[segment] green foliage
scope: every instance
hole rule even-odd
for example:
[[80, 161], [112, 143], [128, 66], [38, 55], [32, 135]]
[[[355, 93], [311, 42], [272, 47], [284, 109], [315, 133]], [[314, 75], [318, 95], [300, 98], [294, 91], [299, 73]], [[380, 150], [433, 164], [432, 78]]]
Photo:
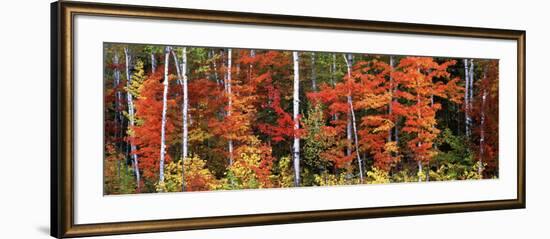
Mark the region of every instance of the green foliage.
[[435, 157], [435, 161], [443, 163], [461, 164], [471, 166], [474, 164], [473, 156], [470, 151], [467, 144], [464, 142], [468, 142], [466, 138], [464, 137], [453, 135], [452, 131], [448, 128], [445, 128], [440, 134], [435, 143], [436, 147], [439, 149]]
[[321, 157], [322, 153], [326, 151], [332, 144], [332, 137], [325, 135], [322, 131], [322, 127], [325, 126], [325, 122], [323, 114], [323, 110], [321, 104], [316, 104], [309, 107], [307, 117], [302, 119], [302, 126], [306, 129], [306, 133], [303, 139], [304, 144], [303, 149], [303, 155], [304, 157], [303, 164], [314, 173], [319, 173], [325, 170], [330, 164], [327, 160]]
[[124, 155], [116, 151], [116, 148], [112, 145], [107, 145], [107, 156], [105, 161], [104, 170], [105, 179], [104, 182], [104, 192], [106, 195], [117, 194], [125, 194], [134, 193], [136, 189], [135, 177], [132, 169], [128, 167], [125, 163]]

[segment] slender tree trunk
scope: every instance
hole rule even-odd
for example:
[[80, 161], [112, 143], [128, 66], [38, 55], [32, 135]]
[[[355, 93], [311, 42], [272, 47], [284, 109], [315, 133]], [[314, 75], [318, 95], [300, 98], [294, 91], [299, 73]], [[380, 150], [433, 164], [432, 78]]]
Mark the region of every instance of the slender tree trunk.
[[[114, 75], [113, 88], [115, 92], [115, 97], [114, 116], [115, 134], [114, 136], [116, 140], [115, 146], [118, 150], [122, 151], [120, 147], [121, 147], [121, 143], [117, 141], [121, 138], [122, 134], [122, 121], [119, 121], [120, 114], [119, 111], [120, 110], [119, 105], [120, 100], [118, 86], [120, 82], [120, 71], [118, 67], [119, 63], [119, 57], [117, 52], [116, 51], [113, 57], [113, 65], [115, 66], [114, 71]], [[121, 177], [120, 176], [120, 169], [122, 162], [122, 160], [118, 160], [117, 165], [117, 176], [120, 182]]]
[[[422, 182], [422, 178], [420, 177], [420, 173], [423, 172], [422, 166], [423, 157], [421, 157], [418, 161], [417, 159], [418, 173], [418, 182]], [[419, 109], [420, 103], [420, 96], [418, 92], [417, 90], [416, 95], [418, 108], [417, 106], [417, 115], [419, 121], [422, 117], [420, 107]], [[416, 87], [417, 89], [420, 88], [420, 84], [418, 81], [418, 79], [416, 79]], [[422, 142], [420, 140], [418, 143], [418, 147], [420, 148], [422, 146]], [[417, 137], [419, 137], [418, 135]]]
[[294, 184], [296, 187], [300, 186], [300, 139], [296, 134], [299, 128], [299, 118], [298, 120], [299, 112], [299, 102], [300, 104], [299, 95], [299, 57], [298, 52], [294, 51], [293, 54], [294, 76], [293, 93], [293, 109], [294, 131], [293, 152], [294, 176]]
[[[423, 166], [421, 160], [419, 160], [417, 162], [418, 170], [419, 174], [421, 172], [423, 172]], [[418, 182], [422, 182], [422, 179], [419, 175], [418, 180]], [[422, 144], [420, 143], [419, 143], [420, 145]]]
[[[470, 90], [469, 94], [470, 100], [469, 98], [470, 109], [472, 109], [474, 101], [474, 60], [472, 59], [470, 59], [470, 68], [469, 72], [470, 76], [469, 75], [470, 85]], [[472, 125], [472, 119], [470, 115], [470, 129]]]
[[164, 87], [163, 92], [163, 108], [162, 112], [161, 131], [161, 141], [160, 152], [159, 175], [159, 183], [164, 183], [164, 172], [165, 152], [166, 148], [165, 141], [166, 120], [167, 106], [167, 98], [169, 83], [168, 73], [169, 67], [169, 56], [172, 48], [167, 46], [165, 49], [164, 75], [164, 79], [163, 83]]
[[[231, 75], [232, 63], [232, 49], [228, 49], [228, 53], [227, 60], [228, 58], [227, 75], [227, 89], [226, 87], [228, 98], [228, 107], [227, 116], [230, 117], [232, 112], [232, 83]], [[234, 160], [233, 153], [233, 140], [229, 139], [228, 145], [229, 155], [229, 165], [232, 165]]]
[[150, 54], [151, 62], [151, 72], [154, 73], [155, 73], [156, 69], [156, 61], [154, 53], [152, 53]]
[[470, 83], [469, 79], [470, 73], [469, 75], [468, 59], [464, 59], [464, 67], [465, 85], [465, 89], [464, 93], [465, 93], [464, 99], [465, 111], [465, 134], [468, 139], [469, 137], [469, 86], [470, 88], [469, 83]]
[[312, 89], [315, 93], [317, 90], [317, 79], [316, 69], [315, 56], [315, 52], [312, 52], [311, 55], [311, 75], [312, 85]]
[[213, 58], [212, 64], [213, 62], [213, 66], [214, 78], [215, 80], [218, 85], [221, 85], [221, 83], [218, 76], [218, 70], [216, 60], [216, 55], [214, 51], [215, 50], [211, 50], [211, 54], [214, 59]]
[[188, 109], [189, 105], [188, 100], [189, 102], [188, 95], [188, 87], [187, 64], [187, 49], [185, 46], [183, 49], [183, 53], [182, 57], [183, 59], [181, 69], [182, 67], [183, 83], [183, 110], [182, 114], [183, 118], [183, 132], [182, 155], [182, 191], [185, 191], [185, 179], [184, 164], [186, 159], [188, 155]]
[[[364, 182], [363, 167], [363, 163], [360, 154], [358, 143], [358, 136], [357, 131], [356, 120], [353, 103], [351, 92], [351, 90], [349, 90], [347, 98], [348, 103], [350, 108], [350, 112], [352, 121], [353, 132], [355, 148], [358, 164], [359, 170], [360, 182], [362, 183]], [[353, 59], [353, 57], [351, 54], [347, 54], [347, 59], [345, 54], [344, 56], [345, 61], [346, 59], [347, 71], [349, 80], [352, 80], [351, 72], [351, 68]]]
[[[427, 182], [430, 181], [430, 161], [427, 162], [426, 173], [426, 180]], [[434, 106], [434, 96], [432, 93], [431, 98], [431, 108], [435, 107]], [[438, 150], [438, 148], [436, 144], [433, 144], [435, 149]], [[432, 129], [436, 128], [435, 127], [435, 125], [432, 125]]]
[[[131, 153], [134, 164], [134, 169], [136, 177], [137, 190], [139, 193], [140, 189], [140, 181], [139, 162], [137, 154], [135, 153], [136, 149], [136, 146], [132, 143], [130, 143], [130, 145]], [[128, 110], [130, 127], [133, 127], [135, 124], [134, 116], [135, 117], [133, 101], [133, 97], [131, 93], [127, 91]], [[130, 55], [128, 48], [124, 48], [125, 56], [125, 63], [127, 83], [127, 87], [129, 88], [131, 84], [131, 78], [130, 69], [129, 71], [130, 64], [129, 63], [131, 58]]]
[[[252, 64], [249, 64], [248, 71], [248, 77], [249, 83], [252, 79], [252, 72], [253, 68]], [[251, 49], [249, 55], [251, 57], [255, 57], [255, 50]]]
[[183, 46], [182, 53], [182, 62], [180, 66], [177, 55], [176, 51], [172, 51], [172, 55], [173, 55], [178, 77], [178, 80], [182, 87], [183, 98], [182, 103], [182, 135], [183, 133], [182, 140], [182, 192], [185, 192], [185, 170], [184, 164], [186, 159], [188, 155], [188, 88], [187, 65], [187, 48]]

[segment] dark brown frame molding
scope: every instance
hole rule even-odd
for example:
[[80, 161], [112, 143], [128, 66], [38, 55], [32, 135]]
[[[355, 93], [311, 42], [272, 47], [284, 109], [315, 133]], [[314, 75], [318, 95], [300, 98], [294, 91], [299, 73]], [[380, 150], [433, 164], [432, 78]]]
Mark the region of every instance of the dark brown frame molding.
[[[61, 1], [51, 3], [51, 236], [59, 238], [68, 237], [185, 230], [292, 223], [417, 215], [525, 208], [526, 204], [525, 151], [526, 99], [525, 95], [526, 57], [526, 31], [420, 24], [294, 16], [174, 8]], [[74, 218], [73, 137], [74, 128], [73, 55], [73, 24], [75, 15], [86, 15], [156, 19], [264, 25], [378, 32], [403, 33], [442, 36], [451, 36], [494, 39], [504, 39], [517, 41], [517, 102], [518, 106], [517, 123], [517, 199], [405, 206], [296, 212], [197, 218], [90, 224], [74, 224]]]

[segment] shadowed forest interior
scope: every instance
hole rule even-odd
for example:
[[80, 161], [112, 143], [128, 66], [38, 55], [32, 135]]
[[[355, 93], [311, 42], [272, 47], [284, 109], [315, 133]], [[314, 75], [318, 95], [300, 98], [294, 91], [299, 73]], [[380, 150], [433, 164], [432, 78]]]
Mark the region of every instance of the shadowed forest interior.
[[494, 59], [483, 59], [344, 53], [172, 46], [133, 44], [104, 43], [104, 195], [121, 194], [321, 186], [482, 179], [498, 178], [498, 95], [499, 61]]

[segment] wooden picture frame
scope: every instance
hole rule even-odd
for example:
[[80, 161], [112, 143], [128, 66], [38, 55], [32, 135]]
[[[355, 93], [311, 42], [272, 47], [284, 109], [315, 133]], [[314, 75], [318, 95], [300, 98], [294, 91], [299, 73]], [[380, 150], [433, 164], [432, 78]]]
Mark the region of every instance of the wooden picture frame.
[[[402, 216], [525, 208], [526, 203], [525, 174], [525, 109], [526, 31], [403, 23], [279, 15], [156, 7], [61, 1], [51, 4], [51, 159], [51, 236], [59, 238], [134, 233], [155, 232], [278, 224]], [[334, 210], [325, 210], [244, 215], [191, 218], [167, 218], [160, 220], [109, 222], [90, 224], [75, 224], [74, 195], [75, 188], [74, 175], [74, 122], [74, 58], [75, 32], [74, 18], [78, 15], [85, 15], [103, 17], [123, 17], [141, 19], [227, 23], [263, 26], [277, 26], [337, 30], [359, 31], [437, 36], [474, 38], [494, 40], [504, 39], [517, 42], [517, 187], [517, 196], [513, 199], [465, 202], [362, 208], [345, 208]]]

